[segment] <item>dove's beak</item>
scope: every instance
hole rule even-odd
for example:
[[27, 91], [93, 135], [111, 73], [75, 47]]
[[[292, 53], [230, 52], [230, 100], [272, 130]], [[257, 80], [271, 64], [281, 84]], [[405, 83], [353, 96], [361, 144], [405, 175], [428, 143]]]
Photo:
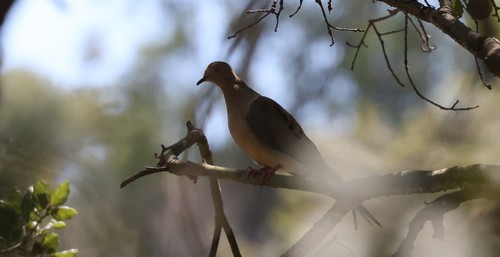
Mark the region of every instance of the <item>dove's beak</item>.
[[199, 80], [196, 84], [197, 86], [206, 81], [207, 77], [208, 76], [205, 76]]

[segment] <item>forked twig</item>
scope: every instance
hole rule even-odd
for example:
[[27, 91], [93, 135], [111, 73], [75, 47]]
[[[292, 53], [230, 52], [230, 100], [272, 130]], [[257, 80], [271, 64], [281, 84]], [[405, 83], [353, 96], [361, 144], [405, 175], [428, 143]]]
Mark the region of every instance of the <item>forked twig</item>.
[[[413, 81], [413, 79], [411, 75], [410, 74], [408, 62], [408, 42], [407, 38], [408, 34], [407, 28], [404, 32], [404, 65], [407, 78], [414, 91], [419, 97], [423, 99], [429, 103], [438, 107], [441, 109], [446, 110], [460, 111], [471, 110], [479, 107], [479, 105], [471, 107], [461, 107], [457, 108], [456, 106], [458, 105], [459, 101], [460, 100], [456, 100], [454, 104], [450, 107], [446, 107], [440, 104], [439, 104], [423, 95], [418, 89]], [[405, 14], [405, 28], [409, 27], [408, 26], [408, 20], [410, 19], [408, 14]]]
[[386, 32], [380, 32], [376, 24], [377, 23], [392, 17], [399, 13], [399, 9], [393, 9], [395, 10], [390, 10], [388, 15], [374, 19], [368, 20], [368, 25], [358, 44], [353, 44], [346, 42], [347, 45], [356, 49], [355, 55], [351, 64], [351, 70], [354, 70], [354, 66], [362, 46], [367, 46], [365, 42], [366, 36], [369, 30], [372, 28], [376, 34], [383, 52], [384, 58], [386, 65], [392, 76], [400, 86], [404, 87], [405, 85], [395, 73], [389, 60], [383, 36], [390, 35], [402, 32], [404, 33], [404, 65], [407, 78], [414, 92], [421, 98], [431, 104], [445, 110], [462, 111], [471, 110], [479, 107], [480, 106], [464, 107], [457, 107], [459, 100], [455, 101], [451, 107], [446, 107], [424, 96], [416, 86], [411, 75], [409, 70], [408, 57], [408, 20], [410, 22], [421, 38], [421, 48], [425, 53], [435, 49], [435, 46], [430, 45], [428, 36], [419, 18], [417, 19], [420, 27], [417, 26], [407, 13], [405, 13], [405, 21], [404, 28]]
[[[262, 9], [248, 10], [245, 12], [248, 14], [263, 13], [265, 14], [258, 19], [258, 20], [251, 24], [237, 31], [232, 35], [227, 38], [231, 39], [235, 37], [242, 32], [254, 26], [260, 22], [270, 14], [274, 14], [276, 19], [276, 22], [274, 30], [276, 32], [278, 28], [279, 24], [279, 18], [281, 13], [284, 8], [284, 4], [283, 1], [285, 0], [274, 0], [273, 3], [270, 8], [266, 9]], [[279, 2], [279, 6], [278, 8], [278, 4]]]
[[[276, 19], [274, 31], [276, 32], [279, 26], [279, 21], [280, 15], [284, 7], [284, 0], [274, 0], [270, 8], [266, 9], [262, 9], [248, 10], [246, 12], [247, 14], [264, 13], [259, 19], [247, 26], [235, 32], [235, 33], [228, 37], [228, 39], [232, 39], [242, 32], [254, 26], [260, 22], [270, 14], [274, 14]], [[334, 43], [333, 33], [332, 30], [344, 31], [357, 32], [363, 32], [364, 30], [357, 28], [351, 28], [337, 27], [332, 25], [328, 20], [325, 9], [323, 5], [321, 0], [314, 0], [320, 7], [324, 21], [327, 27], [327, 31], [331, 39], [331, 47]], [[304, 0], [299, 0], [299, 5], [295, 11], [288, 17], [293, 17], [298, 13], [302, 6]], [[331, 0], [328, 3], [328, 10], [330, 13], [333, 9], [332, 5]]]

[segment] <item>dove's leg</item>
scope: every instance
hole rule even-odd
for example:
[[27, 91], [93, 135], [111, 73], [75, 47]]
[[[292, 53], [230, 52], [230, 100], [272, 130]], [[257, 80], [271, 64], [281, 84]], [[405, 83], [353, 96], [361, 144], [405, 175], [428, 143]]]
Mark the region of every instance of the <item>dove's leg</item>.
[[263, 184], [269, 180], [275, 173], [278, 170], [283, 166], [279, 164], [273, 167], [265, 166], [258, 169], [254, 169], [250, 167], [247, 168], [248, 176], [249, 177], [253, 177], [258, 174], [261, 175], [262, 175], [262, 184]]

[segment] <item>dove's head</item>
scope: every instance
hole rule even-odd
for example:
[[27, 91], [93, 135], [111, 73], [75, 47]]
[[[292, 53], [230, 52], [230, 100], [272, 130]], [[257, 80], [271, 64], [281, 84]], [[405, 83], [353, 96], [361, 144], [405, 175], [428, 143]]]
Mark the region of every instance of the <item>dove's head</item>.
[[197, 82], [197, 86], [198, 85], [204, 82], [211, 82], [221, 87], [228, 85], [233, 85], [238, 79], [237, 75], [234, 72], [229, 64], [220, 61], [216, 61], [209, 64], [205, 71], [203, 77]]

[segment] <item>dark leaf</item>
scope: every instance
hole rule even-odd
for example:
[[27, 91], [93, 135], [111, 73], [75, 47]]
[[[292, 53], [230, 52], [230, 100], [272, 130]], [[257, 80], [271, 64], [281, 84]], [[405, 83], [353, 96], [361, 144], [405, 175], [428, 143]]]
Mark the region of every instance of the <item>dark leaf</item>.
[[35, 205], [36, 209], [40, 211], [46, 208], [49, 202], [50, 192], [47, 182], [43, 181], [37, 181], [34, 186]]

